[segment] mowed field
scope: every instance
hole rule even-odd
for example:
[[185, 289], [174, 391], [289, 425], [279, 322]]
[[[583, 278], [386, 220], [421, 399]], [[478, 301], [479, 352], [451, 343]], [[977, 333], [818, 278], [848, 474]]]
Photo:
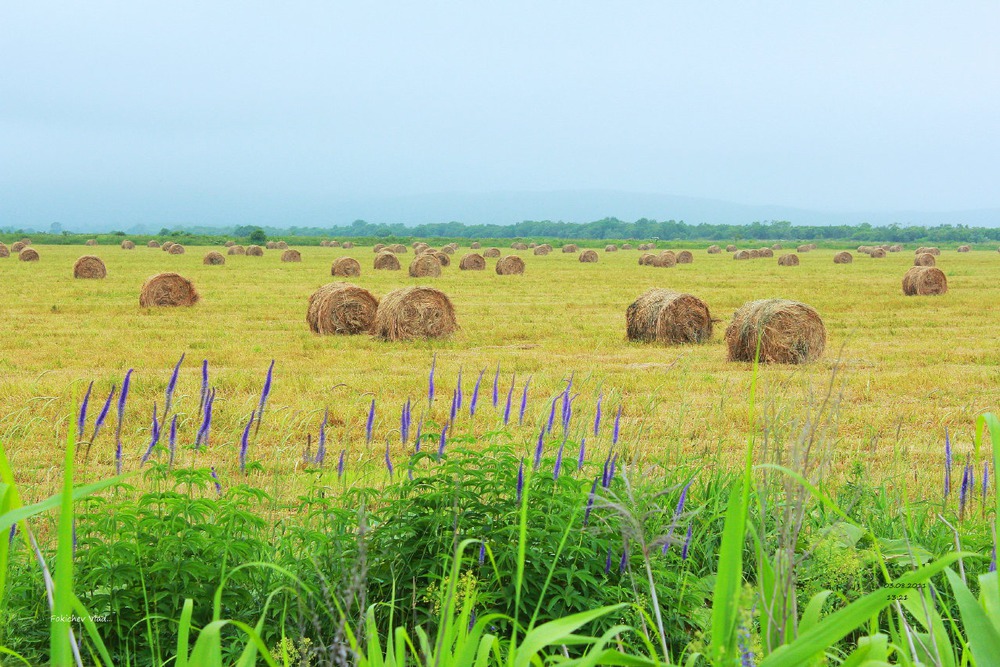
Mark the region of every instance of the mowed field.
[[[185, 352], [176, 398], [179, 461], [189, 465], [199, 419], [200, 364], [206, 358], [217, 397], [210, 444], [196, 459], [235, 483], [240, 435], [259, 398], [268, 364], [275, 359], [274, 382], [265, 417], [248, 456], [277, 491], [295, 493], [307, 434], [315, 441], [324, 407], [330, 410], [328, 457], [345, 450], [351, 468], [382, 472], [387, 438], [393, 458], [405, 455], [397, 433], [401, 405], [410, 397], [414, 416], [442, 424], [461, 368], [466, 412], [453, 428], [453, 437], [495, 431], [513, 376], [515, 413], [526, 378], [532, 376], [525, 427], [510, 429], [511, 437], [532, 452], [551, 400], [574, 374], [574, 440], [592, 425], [599, 392], [607, 422], [622, 405], [621, 442], [628, 455], [689, 467], [734, 464], [743, 452], [750, 427], [748, 411], [752, 366], [727, 361], [723, 333], [735, 309], [749, 300], [778, 297], [806, 302], [818, 310], [828, 330], [827, 350], [819, 362], [805, 366], [764, 366], [758, 380], [758, 414], [777, 412], [782, 425], [801, 418], [825, 393], [835, 369], [839, 407], [833, 457], [835, 474], [843, 475], [859, 462], [875, 478], [908, 485], [914, 495], [939, 493], [944, 428], [950, 428], [959, 458], [970, 451], [975, 415], [1000, 408], [1000, 253], [981, 250], [965, 253], [943, 248], [936, 265], [948, 275], [949, 293], [939, 297], [905, 297], [900, 280], [913, 262], [913, 246], [880, 260], [856, 253], [853, 265], [834, 265], [832, 248], [800, 254], [800, 267], [778, 267], [776, 258], [734, 262], [730, 254], [708, 255], [704, 245], [691, 245], [695, 263], [666, 269], [638, 265], [639, 251], [603, 252], [597, 264], [580, 264], [577, 254], [500, 250], [525, 258], [524, 276], [496, 276], [489, 258], [486, 271], [459, 271], [458, 259], [469, 250], [464, 244], [438, 279], [413, 279], [405, 273], [413, 250], [400, 257], [403, 271], [374, 271], [372, 248], [301, 247], [302, 263], [281, 263], [280, 251], [268, 250], [263, 257], [230, 256], [223, 267], [201, 264], [210, 247], [189, 247], [179, 256], [148, 248], [34, 246], [42, 256], [38, 264], [0, 258], [0, 439], [30, 500], [55, 492], [61, 476], [59, 457], [73, 403], [93, 380], [88, 432], [111, 387], [135, 368], [123, 431], [126, 470], [135, 470], [146, 447], [154, 400], [162, 410], [164, 392], [175, 362]], [[365, 336], [319, 337], [304, 322], [308, 296], [329, 281], [332, 260], [349, 255], [361, 261], [362, 276], [349, 280], [380, 297], [395, 288], [419, 284], [441, 288], [454, 302], [461, 330], [448, 340], [386, 343]], [[689, 292], [705, 300], [718, 322], [710, 344], [669, 348], [625, 341], [625, 309], [639, 294], [654, 286]], [[141, 309], [137, 299], [143, 280], [161, 271], [176, 271], [194, 282], [203, 300], [192, 308]], [[90, 479], [114, 473], [114, 408], [102, 433], [81, 463], [81, 477]], [[105, 280], [75, 280], [72, 263], [84, 253], [100, 255], [109, 270]], [[437, 399], [428, 412], [426, 376], [436, 352]], [[485, 369], [476, 417], [470, 420], [467, 405], [480, 370]], [[377, 405], [372, 443], [365, 440], [365, 423], [372, 398]], [[500, 406], [492, 407], [493, 375], [500, 364]], [[592, 448], [607, 448], [609, 425]]]

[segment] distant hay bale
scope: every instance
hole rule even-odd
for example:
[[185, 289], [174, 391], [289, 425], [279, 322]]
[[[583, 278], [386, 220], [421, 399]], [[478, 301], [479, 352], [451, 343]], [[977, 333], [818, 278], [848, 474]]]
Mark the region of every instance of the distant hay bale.
[[445, 267], [449, 266], [451, 262], [449, 254], [442, 250], [431, 253], [440, 263], [441, 267]]
[[401, 340], [442, 338], [450, 335], [458, 329], [454, 308], [449, 298], [442, 291], [428, 287], [414, 286], [395, 290], [386, 295], [378, 305], [373, 326], [373, 333], [377, 338], [390, 341]]
[[455, 253], [456, 249], [451, 245], [446, 245], [441, 248], [441, 252], [447, 255], [450, 255]]
[[350, 249], [354, 247], [354, 246], [353, 242], [347, 241], [342, 243], [341, 247], [345, 249]]
[[107, 274], [106, 266], [99, 257], [91, 255], [86, 255], [80, 257], [75, 263], [73, 269], [74, 278], [79, 279], [104, 279]]
[[337, 248], [342, 247], [341, 241], [333, 240], [329, 242], [329, 246], [332, 247]]
[[791, 253], [780, 256], [778, 260], [778, 266], [797, 266], [800, 264], [800, 260], [796, 254], [789, 254]]
[[717, 245], [710, 245], [707, 250], [708, 254], [720, 254], [722, 251], [721, 247]]
[[690, 251], [684, 250], [677, 253], [676, 258], [676, 264], [693, 264], [693, 255]]
[[751, 253], [747, 250], [738, 250], [733, 255], [733, 260], [747, 260], [751, 259]]
[[889, 252], [900, 252], [903, 250], [903, 246], [898, 244], [894, 245], [890, 245], [889, 250]]
[[233, 240], [227, 240], [224, 244], [224, 246], [228, 248], [236, 245], [236, 242]]
[[520, 242], [516, 242], [511, 245], [511, 248], [515, 250], [527, 250], [528, 246], [524, 243]]
[[618, 247], [614, 244], [610, 244], [605, 246], [605, 252], [616, 252], [618, 251]]
[[782, 250], [783, 249], [781, 244], [774, 244], [770, 247], [772, 251]]
[[916, 255], [927, 253], [927, 248], [922, 246], [917, 248], [914, 252], [915, 256]]
[[928, 247], [925, 251], [935, 256], [940, 256], [941, 252], [939, 248], [935, 247]]
[[151, 240], [147, 242], [147, 247], [152, 248], [158, 248], [160, 247], [160, 243], [156, 240]]
[[667, 250], [654, 256], [650, 264], [651, 266], [663, 268], [671, 268], [675, 266], [677, 262], [676, 254], [671, 251]]
[[971, 251], [971, 247], [968, 245], [962, 245], [957, 248], [957, 251], [963, 253], [967, 253]]
[[287, 250], [289, 247], [286, 241], [278, 241], [276, 244], [276, 249]]
[[384, 251], [377, 254], [374, 261], [374, 270], [401, 270], [401, 264], [395, 254], [388, 251]]
[[543, 256], [548, 255], [551, 251], [551, 247], [546, 244], [536, 246], [533, 250], [533, 254], [536, 256]]
[[235, 245], [228, 248], [227, 254], [232, 256], [239, 255], [246, 255], [246, 249], [241, 245]]
[[217, 266], [225, 264], [225, 257], [219, 252], [215, 251], [211, 251], [205, 255], [203, 259], [203, 264], [208, 265]]
[[408, 271], [411, 277], [439, 277], [441, 274], [441, 264], [435, 254], [429, 253], [424, 253], [419, 255], [410, 263]]
[[533, 249], [539, 245], [533, 242], [528, 244], [528, 248], [531, 249]]
[[498, 248], [492, 247], [487, 249], [482, 253], [485, 258], [501, 258], [501, 252]]
[[4, 244], [0, 241], [0, 258], [8, 258], [10, 255], [10, 249]]
[[773, 249], [765, 247], [759, 250], [760, 258], [773, 258], [774, 254]]
[[578, 246], [575, 244], [565, 244], [562, 248], [562, 253], [574, 253], [578, 252]]
[[765, 363], [787, 363], [794, 364], [810, 362], [820, 357], [825, 347], [826, 337], [825, 327], [817, 311], [806, 304], [782, 299], [766, 299], [747, 303], [735, 312], [725, 334], [729, 361], [752, 362], [755, 358], [759, 340], [759, 360]]
[[376, 254], [380, 252], [387, 247], [386, 245], [381, 243], [377, 243], [373, 248], [373, 253], [377, 253]]
[[[356, 259], [349, 257], [339, 257], [331, 264], [331, 275], [341, 277], [358, 277], [361, 273], [361, 268], [360, 264]], [[399, 265], [397, 260], [396, 264], [398, 269]]]
[[405, 254], [409, 251], [406, 246], [402, 244], [391, 244], [388, 248], [396, 254]]
[[29, 237], [25, 237], [20, 240], [20, 242], [25, 246], [30, 246], [32, 245], [32, 241]]
[[731, 244], [726, 246], [726, 252], [734, 253], [739, 251], [738, 250], [737, 246]]
[[248, 256], [260, 257], [264, 255], [264, 248], [258, 245], [250, 245], [246, 250], [245, 254]]
[[98, 246], [99, 244], [98, 240], [96, 239], [88, 239], [85, 243], [86, 246]]
[[432, 253], [437, 252], [437, 249], [425, 244], [416, 249], [415, 254], [420, 255], [418, 254]]
[[306, 319], [311, 331], [321, 335], [353, 335], [371, 332], [379, 302], [369, 291], [349, 283], [335, 282], [323, 286], [316, 290], [309, 298]]
[[486, 262], [482, 255], [475, 253], [470, 253], [463, 256], [460, 261], [459, 266], [460, 270], [470, 270], [477, 271], [484, 270], [486, 266]]
[[886, 258], [887, 254], [885, 250], [879, 247], [872, 250], [870, 254], [871, 258]]
[[524, 261], [519, 257], [515, 255], [511, 255], [501, 258], [496, 264], [495, 270], [498, 275], [519, 275], [524, 273], [525, 265]]
[[473, 242], [470, 246], [471, 249], [479, 249], [482, 247], [481, 246], [480, 242]]
[[850, 252], [842, 251], [835, 254], [833, 261], [836, 264], [849, 264], [853, 262], [853, 256]]
[[628, 340], [642, 342], [657, 342], [669, 344], [701, 343], [712, 339], [713, 323], [707, 305], [695, 296], [666, 289], [653, 288], [639, 296], [626, 310], [626, 331]]
[[175, 244], [171, 245], [167, 252], [172, 255], [180, 255], [185, 253], [185, 248], [180, 244]]
[[669, 250], [664, 250], [659, 253], [659, 257], [664, 258], [669, 257], [672, 262], [670, 265], [676, 264], [676, 254], [674, 251], [667, 249]]
[[634, 247], [630, 244], [625, 243], [627, 244], [621, 244], [621, 250], [630, 250]]
[[915, 266], [910, 268], [904, 276], [902, 283], [903, 293], [908, 296], [919, 295], [941, 295], [947, 293], [947, 280], [944, 272], [934, 266]]
[[596, 263], [600, 260], [597, 252], [593, 250], [586, 250], [580, 254], [579, 259], [580, 263]]
[[142, 286], [139, 298], [140, 307], [181, 306], [191, 306], [199, 301], [199, 296], [192, 283], [176, 273], [160, 273], [148, 279]]
[[801, 245], [797, 247], [796, 251], [800, 253], [803, 253], [811, 251], [812, 249], [811, 245], [805, 244], [807, 245]]
[[422, 242], [417, 242], [412, 245], [413, 251], [414, 249], [415, 254], [420, 254], [430, 248], [429, 244]]
[[130, 240], [123, 240], [121, 244], [121, 248], [125, 250], [131, 250], [136, 247], [134, 242]]
[[915, 256], [914, 262], [914, 266], [920, 266], [931, 267], [935, 266], [936, 262], [935, 257], [931, 254], [926, 252]]
[[639, 258], [638, 262], [640, 266], [648, 265], [652, 266], [655, 259], [656, 259], [656, 255], [649, 253], [643, 253]]
[[160, 246], [161, 250], [165, 252], [169, 252], [169, 250], [174, 244], [175, 246], [174, 242], [170, 241], [166, 241]]
[[319, 245], [321, 246], [319, 247], [330, 247], [330, 242], [327, 240], [321, 240]]
[[39, 261], [40, 257], [38, 252], [32, 248], [28, 247], [24, 247], [18, 254], [18, 260], [26, 262], [34, 262]]
[[747, 252], [749, 252], [750, 259], [757, 259], [761, 257], [761, 252], [757, 249], [751, 249]]
[[282, 254], [280, 260], [282, 262], [301, 262], [302, 260], [301, 254], [299, 251], [292, 249], [286, 249]]
[[637, 246], [637, 250], [641, 251], [645, 251], [649, 250], [649, 248], [647, 244], [640, 244]]
[[266, 250], [267, 249], [277, 249], [277, 243], [274, 241], [267, 241], [265, 245]]

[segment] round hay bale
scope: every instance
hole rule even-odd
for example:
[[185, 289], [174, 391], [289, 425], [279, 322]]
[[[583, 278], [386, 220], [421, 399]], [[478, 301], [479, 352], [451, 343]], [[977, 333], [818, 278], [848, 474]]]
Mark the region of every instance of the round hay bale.
[[245, 255], [249, 256], [262, 257], [264, 254], [264, 248], [258, 245], [250, 245], [246, 250]]
[[169, 272], [158, 274], [146, 280], [141, 289], [139, 299], [140, 307], [179, 306], [191, 306], [199, 301], [199, 296], [192, 283], [176, 273]]
[[411, 277], [439, 277], [441, 274], [441, 264], [436, 255], [431, 253], [424, 253], [419, 255], [410, 263], [408, 271]]
[[446, 267], [450, 265], [451, 262], [449, 254], [442, 250], [431, 253], [439, 262], [442, 267]]
[[796, 251], [800, 253], [803, 253], [808, 252], [812, 250], [811, 246], [807, 244], [808, 245], [801, 245], [797, 247]]
[[480, 242], [472, 242], [470, 246], [471, 249], [479, 249], [482, 247], [481, 246]]
[[783, 249], [781, 244], [774, 244], [770, 247], [772, 251], [782, 250]]
[[966, 253], [971, 252], [971, 247], [968, 245], [962, 245], [957, 248], [958, 252], [962, 253]]
[[939, 248], [935, 247], [928, 247], [925, 251], [935, 256], [940, 256], [941, 252]]
[[487, 249], [482, 253], [485, 258], [501, 258], [501, 252], [498, 248], [492, 247]]
[[107, 274], [106, 266], [99, 257], [91, 255], [86, 255], [79, 258], [75, 263], [73, 269], [73, 276], [77, 279], [104, 279]]
[[850, 252], [843, 251], [835, 254], [833, 261], [836, 264], [849, 264], [853, 262], [853, 257]]
[[354, 246], [353, 242], [348, 241], [342, 243], [341, 247], [345, 249], [350, 249], [354, 247]]
[[675, 266], [677, 262], [676, 255], [671, 251], [667, 250], [655, 255], [651, 263], [651, 266], [663, 268], [671, 268]]
[[749, 252], [750, 259], [757, 259], [761, 257], [761, 252], [757, 249], [751, 249], [747, 252]]
[[498, 275], [519, 275], [524, 273], [525, 265], [524, 261], [520, 257], [513, 255], [502, 257], [496, 264], [495, 270]]
[[872, 250], [870, 254], [871, 258], [886, 258], [887, 254], [885, 250], [879, 247]]
[[894, 245], [889, 246], [889, 252], [895, 253], [896, 252], [900, 252], [903, 250], [903, 246], [898, 244]]
[[167, 252], [172, 255], [180, 255], [185, 253], [185, 248], [180, 244], [175, 244], [171, 245]]
[[664, 250], [659, 253], [659, 256], [664, 258], [669, 257], [674, 261], [671, 265], [676, 264], [676, 253], [671, 250]]
[[10, 256], [10, 251], [8, 247], [0, 241], [0, 258], [6, 258]]
[[459, 266], [460, 270], [472, 270], [476, 271], [485, 270], [486, 264], [485, 260], [482, 255], [475, 253], [470, 253], [463, 256], [460, 261]]
[[24, 247], [18, 254], [19, 261], [34, 262], [39, 261], [40, 258], [38, 252], [32, 248], [28, 247]]
[[536, 246], [533, 250], [533, 254], [536, 256], [543, 256], [548, 255], [551, 251], [551, 247], [546, 244]]
[[402, 244], [393, 244], [389, 246], [390, 250], [396, 254], [405, 254], [409, 251], [406, 246]]
[[457, 249], [450, 245], [446, 245], [441, 248], [441, 252], [447, 255], [449, 255], [454, 254], [456, 250]]
[[575, 244], [565, 244], [562, 248], [562, 253], [574, 253], [578, 252], [578, 246]]
[[539, 245], [533, 242], [528, 244], [528, 248], [531, 249], [533, 249]]
[[20, 242], [25, 245], [23, 246], [28, 246], [32, 245], [32, 240], [29, 238], [25, 237], [20, 240]]
[[211, 251], [205, 255], [203, 259], [203, 264], [206, 265], [217, 266], [225, 264], [225, 257], [219, 252], [215, 251]]
[[693, 264], [693, 253], [687, 250], [683, 250], [676, 254], [676, 264]]
[[622, 244], [621, 246], [621, 250], [631, 250], [633, 246], [630, 244]]
[[329, 247], [332, 247], [337, 248], [342, 247], [341, 241], [333, 240], [329, 242]]
[[518, 243], [513, 246], [513, 249], [522, 251], [525, 250], [529, 249], [527, 245], [526, 244], [522, 242], [523, 243]]
[[387, 247], [386, 245], [379, 243], [377, 243], [373, 248], [373, 252], [377, 254]]
[[174, 244], [175, 246], [174, 242], [170, 241], [166, 241], [160, 246], [161, 250], [165, 252], [169, 252], [169, 250]]
[[722, 251], [721, 247], [717, 245], [711, 245], [707, 250], [708, 254], [720, 254]]
[[224, 243], [224, 247], [228, 248], [236, 245], [236, 242], [233, 240], [228, 240]]
[[656, 255], [649, 253], [643, 253], [639, 258], [639, 262], [638, 262], [640, 266], [648, 265], [652, 266], [656, 257]]
[[276, 249], [287, 250], [289, 247], [286, 241], [278, 241], [276, 245]]
[[926, 252], [916, 256], [914, 260], [914, 266], [922, 266], [931, 267], [935, 266], [936, 262], [935, 257], [931, 254]]
[[752, 257], [748, 250], [739, 250], [733, 254], [733, 260], [748, 260]]
[[649, 249], [648, 248], [646, 244], [640, 244], [637, 246], [637, 250], [641, 251], [645, 251]]
[[927, 252], [927, 248], [925, 247], [918, 247], [914, 252], [915, 255], [923, 254]]
[[266, 250], [267, 249], [277, 249], [277, 242], [273, 241], [267, 241], [265, 245]]
[[130, 240], [123, 240], [121, 244], [121, 248], [125, 250], [131, 250], [135, 248], [135, 243]]
[[335, 282], [323, 286], [316, 290], [309, 298], [306, 319], [311, 331], [321, 335], [353, 335], [371, 332], [379, 302], [369, 291], [349, 283]]
[[442, 338], [450, 335], [459, 328], [456, 320], [454, 308], [449, 298], [441, 291], [430, 287], [414, 286], [395, 290], [386, 295], [378, 305], [373, 326], [373, 335], [382, 340], [392, 341], [401, 340]]
[[302, 262], [301, 254], [299, 251], [292, 249], [286, 249], [282, 254], [280, 260], [282, 262]]
[[596, 263], [600, 260], [597, 252], [593, 250], [586, 250], [580, 254], [579, 259], [580, 263]]
[[648, 342], [654, 341], [667, 344], [701, 343], [712, 339], [713, 324], [707, 305], [700, 299], [689, 294], [685, 294], [666, 289], [653, 288], [639, 296], [626, 310], [626, 325], [627, 339], [631, 341]]
[[798, 266], [800, 263], [798, 256], [795, 254], [789, 254], [791, 253], [780, 256], [778, 260], [778, 266]]
[[737, 246], [731, 244], [726, 246], [726, 252], [734, 253], [739, 251], [738, 250]]
[[97, 239], [88, 239], [85, 243], [86, 246], [98, 246], [99, 244]]
[[941, 295], [947, 293], [947, 280], [944, 272], [934, 266], [915, 266], [910, 268], [904, 276], [902, 283], [903, 293], [908, 296], [919, 295]]
[[618, 247], [614, 244], [610, 244], [605, 246], [605, 252], [616, 252], [618, 251]]
[[319, 245], [321, 246], [319, 247], [330, 247], [330, 242], [327, 240], [322, 240]]
[[228, 248], [227, 254], [232, 256], [239, 255], [246, 255], [246, 249], [241, 245], [235, 245]]
[[147, 247], [152, 248], [158, 248], [160, 247], [160, 243], [155, 240], [151, 240], [147, 242]]
[[753, 362], [759, 344], [759, 360], [765, 363], [805, 363], [820, 358], [825, 347], [826, 334], [824, 325], [817, 311], [806, 304], [782, 299], [766, 299], [747, 303], [735, 312], [725, 334], [729, 361]]
[[[349, 257], [342, 257], [336, 259], [331, 266], [331, 275], [341, 277], [356, 277], [361, 275], [361, 267], [359, 262], [353, 258]], [[400, 267], [397, 259], [396, 268]]]
[[426, 245], [421, 245], [415, 252], [417, 255], [427, 253], [433, 253], [437, 251], [436, 248], [431, 247]]
[[760, 249], [759, 252], [761, 258], [773, 258], [774, 254], [773, 250], [765, 247]]
[[401, 264], [395, 254], [388, 251], [383, 251], [376, 255], [374, 262], [374, 270], [401, 270]]

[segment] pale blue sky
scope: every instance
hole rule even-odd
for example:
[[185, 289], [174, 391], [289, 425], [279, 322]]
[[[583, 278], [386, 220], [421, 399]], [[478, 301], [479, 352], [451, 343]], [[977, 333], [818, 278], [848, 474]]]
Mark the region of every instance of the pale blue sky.
[[451, 192], [617, 190], [844, 211], [885, 209], [948, 210], [1000, 207], [1000, 2], [877, 2], [499, 2], [45, 2], [5, 2], [0, 9], [0, 225], [123, 225], [129, 222], [226, 224], [284, 214], [289, 224], [321, 224], [349, 214], [338, 202]]

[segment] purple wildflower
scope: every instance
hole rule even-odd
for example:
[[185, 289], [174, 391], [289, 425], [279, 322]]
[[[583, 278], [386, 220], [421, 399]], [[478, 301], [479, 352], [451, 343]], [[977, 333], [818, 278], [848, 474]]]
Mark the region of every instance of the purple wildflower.
[[496, 408], [498, 404], [499, 400], [499, 387], [500, 367], [500, 363], [498, 362], [493, 382], [492, 395], [492, 403], [494, 408]]
[[687, 492], [693, 480], [692, 479], [683, 487], [670, 524], [667, 536], [662, 549], [662, 553], [666, 554], [669, 549], [671, 539], [679, 518], [683, 511], [686, 501]]
[[607, 483], [609, 488], [613, 480], [615, 474], [616, 464], [617, 459], [618, 455], [616, 454], [611, 458], [608, 474], [608, 478]]
[[963, 469], [962, 481], [960, 488], [960, 498], [959, 502], [960, 506], [960, 516], [964, 517], [965, 508], [973, 483], [973, 475], [972, 464], [967, 462]]
[[610, 546], [607, 551], [605, 567], [604, 574], [609, 574], [611, 570], [612, 560], [612, 551]]
[[428, 396], [428, 400], [429, 406], [433, 403], [435, 391], [435, 384], [434, 380], [436, 361], [436, 353], [433, 354], [432, 361], [432, 365], [429, 373]]
[[267, 400], [271, 391], [273, 375], [273, 370], [275, 361], [272, 359], [267, 372], [265, 382], [262, 391], [257, 414], [257, 429], [259, 430]]
[[564, 396], [563, 404], [562, 423], [564, 433], [568, 432], [568, 430], [572, 415], [572, 399], [567, 392]]
[[220, 497], [222, 494], [222, 487], [217, 473], [214, 467], [215, 466], [211, 466], [211, 476], [214, 482], [217, 493]]
[[202, 366], [202, 379], [200, 399], [199, 410], [203, 412], [205, 409], [209, 396], [209, 386], [208, 363], [207, 359], [204, 359]]
[[544, 444], [545, 428], [543, 427], [538, 436], [534, 458], [533, 470], [537, 470], [539, 468], [542, 456]]
[[474, 608], [470, 614], [467, 631], [471, 633], [475, 625], [477, 618], [476, 610]]
[[554, 421], [555, 415], [556, 402], [558, 397], [552, 399], [551, 406], [550, 414], [545, 428], [545, 433], [551, 433]]
[[339, 456], [338, 464], [337, 469], [337, 474], [339, 480], [344, 474], [345, 460], [345, 450], [342, 449]]
[[619, 439], [620, 431], [620, 420], [622, 412], [622, 408], [623, 407], [619, 406], [615, 419], [613, 430], [612, 442], [612, 446], [616, 445]]
[[948, 430], [946, 426], [945, 431], [945, 470], [944, 493], [944, 499], [947, 500], [951, 487], [951, 474], [953, 459]]
[[594, 436], [598, 438], [600, 426], [602, 414], [602, 406], [603, 392], [601, 392], [598, 399], [595, 416], [594, 427]]
[[249, 443], [249, 436], [251, 428], [255, 420], [255, 412], [252, 412], [249, 420], [244, 430], [241, 440], [241, 445], [239, 455], [240, 472], [245, 474], [246, 459]]
[[513, 388], [514, 390], [514, 379], [512, 375], [512, 381], [507, 395], [503, 417], [503, 421], [505, 426], [508, 424], [510, 416]]
[[689, 549], [692, 536], [693, 528], [693, 524], [689, 523], [684, 544], [682, 550], [682, 560], [687, 560], [689, 553]]
[[609, 451], [608, 455], [604, 463], [601, 478], [601, 487], [607, 489], [610, 483], [608, 474], [611, 458], [611, 452]]
[[623, 546], [623, 551], [622, 556], [619, 563], [619, 572], [624, 573], [628, 566], [628, 548], [627, 544]]
[[531, 379], [531, 376], [529, 376], [524, 386], [521, 402], [519, 414], [519, 424], [523, 425], [524, 418], [527, 405], [529, 387]]
[[390, 452], [389, 438], [387, 435], [386, 440], [385, 456], [384, 457], [387, 470], [390, 477], [393, 477], [394, 469], [391, 461]]
[[404, 404], [400, 419], [400, 429], [401, 441], [404, 445], [408, 441], [409, 435], [409, 398], [405, 404]]
[[9, 533], [9, 545], [12, 545], [17, 533], [17, 522], [11, 525]]
[[154, 448], [158, 443], [160, 438], [160, 427], [157, 418], [157, 409], [156, 404], [154, 401], [151, 429], [151, 440], [149, 445], [140, 462], [140, 466], [149, 460]]
[[177, 415], [175, 414], [172, 419], [168, 440], [169, 452], [169, 466], [172, 467], [174, 461], [176, 449], [177, 425]]
[[738, 648], [740, 652], [740, 667], [755, 667], [754, 659], [755, 655], [750, 645], [750, 636], [748, 631], [745, 626], [741, 625], [738, 634]]
[[518, 504], [521, 505], [524, 483], [524, 460], [522, 456], [520, 463], [517, 476], [516, 489], [516, 495]]
[[89, 385], [80, 407], [77, 426], [77, 440], [83, 440], [85, 433], [85, 424], [89, 401], [93, 386], [93, 381]]
[[185, 357], [185, 353], [182, 353], [182, 355], [175, 367], [168, 383], [166, 391], [165, 403], [164, 420], [169, 413], [173, 396], [178, 379], [179, 371], [181, 365]]
[[375, 399], [372, 399], [366, 425], [366, 442], [370, 444], [373, 438], [373, 428], [375, 416]]
[[482, 379], [486, 369], [482, 369], [480, 373], [475, 384], [472, 396], [470, 402], [470, 417], [474, 416], [478, 399], [479, 392]]
[[481, 542], [481, 545], [479, 550], [478, 561], [480, 565], [484, 564], [485, 560], [486, 551], [485, 546], [485, 542]]
[[459, 396], [457, 388], [453, 393], [452, 401], [450, 411], [450, 417], [449, 421], [453, 423], [457, 415], [459, 408]]
[[202, 422], [196, 435], [195, 450], [199, 449], [202, 444], [208, 445], [208, 437], [211, 421], [213, 402], [214, 404], [215, 389], [206, 394], [203, 406], [203, 417]]
[[316, 464], [322, 466], [325, 458], [326, 440], [326, 432], [325, 430], [328, 419], [328, 408], [326, 408], [321, 423], [319, 433], [319, 437], [316, 456], [314, 460]]
[[553, 473], [553, 477], [554, 481], [558, 480], [560, 472], [562, 465], [563, 453], [565, 444], [565, 440], [560, 446], [559, 450], [558, 450], [555, 464]]
[[596, 490], [599, 479], [595, 477], [590, 491], [588, 497], [583, 523], [584, 527], [588, 524], [589, 518], [593, 508], [596, 494]]
[[120, 475], [122, 472], [123, 458], [123, 454], [122, 445], [119, 439], [116, 444], [115, 460], [116, 462], [116, 474]]
[[446, 444], [446, 437], [447, 431], [449, 424], [444, 424], [441, 431], [439, 443], [438, 454], [439, 458], [443, 456], [445, 450]]
[[108, 415], [115, 391], [115, 387], [113, 386], [102, 409], [99, 414], [95, 422], [94, 431], [91, 438], [91, 442], [95, 441]]
[[583, 466], [585, 461], [586, 447], [586, 437], [584, 434], [581, 439], [578, 456], [577, 465], [577, 470], [581, 470]]
[[988, 493], [989, 471], [989, 466], [988, 462], [984, 461], [983, 470], [981, 489], [982, 496], [983, 502], [986, 498]]
[[462, 405], [463, 401], [462, 384], [462, 370], [461, 365], [458, 372], [457, 382], [455, 391], [456, 403], [456, 410], [461, 410]]
[[420, 452], [420, 443], [422, 435], [422, 417], [418, 424], [415, 439], [415, 452]]
[[120, 449], [120, 438], [123, 419], [130, 384], [130, 380], [133, 369], [129, 369], [124, 378], [118, 401], [117, 408], [116, 442]]

